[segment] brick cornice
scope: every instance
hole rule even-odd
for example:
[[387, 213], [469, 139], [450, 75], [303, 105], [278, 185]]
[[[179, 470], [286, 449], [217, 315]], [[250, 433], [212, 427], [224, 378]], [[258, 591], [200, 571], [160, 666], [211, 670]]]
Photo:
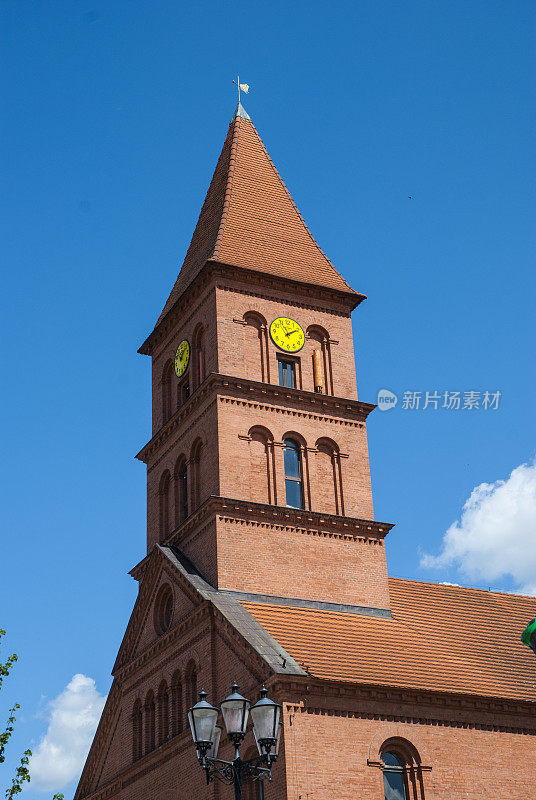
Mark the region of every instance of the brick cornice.
[[[479, 696], [406, 689], [397, 687], [321, 680], [310, 676], [287, 676], [274, 674], [265, 681], [271, 693], [293, 713], [387, 720], [391, 722], [513, 733], [523, 735], [536, 735], [534, 703], [489, 696]], [[89, 792], [94, 770], [106, 741], [108, 731], [121, 694], [117, 678], [112, 687], [106, 709], [99, 727], [101, 746], [90, 753], [75, 798], [89, 797], [93, 800], [104, 800], [115, 795], [120, 789], [158, 766], [164, 758], [168, 758], [191, 745], [188, 733], [184, 732], [122, 771], [115, 779], [93, 792]], [[236, 634], [231, 625], [220, 617], [228, 634]], [[493, 721], [487, 720], [493, 714]]]
[[285, 407], [317, 421], [328, 416], [362, 425], [376, 405], [355, 400], [320, 394], [299, 389], [292, 389], [271, 384], [211, 372], [203, 383], [199, 386], [191, 396], [157, 432], [135, 457], [146, 464], [150, 462], [181, 425], [198, 409], [208, 396], [224, 395], [226, 397], [255, 404], [266, 409]]
[[318, 310], [331, 310], [330, 305], [339, 306], [344, 314], [348, 314], [367, 297], [363, 294], [339, 291], [332, 289], [282, 278], [255, 270], [249, 270], [209, 259], [197, 274], [163, 319], [157, 325], [138, 350], [140, 354], [153, 355], [155, 349], [166, 337], [191, 305], [207, 287], [212, 282], [225, 278], [243, 282], [245, 291], [249, 294], [256, 294], [255, 289], [263, 289], [263, 296], [269, 296], [270, 291], [279, 291], [288, 297], [289, 293], [296, 295], [295, 305], [303, 298], [309, 307]]
[[[276, 675], [271, 680], [270, 685], [289, 706], [295, 706], [296, 711], [317, 714], [329, 714], [333, 716], [380, 718], [394, 721], [498, 731], [536, 735], [535, 703], [499, 697], [464, 694], [379, 685], [325, 680], [311, 676], [307, 677]], [[296, 696], [296, 703], [289, 699], [289, 694]], [[492, 715], [493, 721], [486, 719]], [[379, 711], [380, 704], [384, 710]]]
[[321, 512], [296, 509], [285, 506], [278, 506], [224, 498], [215, 498], [220, 501], [219, 516], [223, 521], [236, 522], [283, 530], [294, 530], [307, 535], [337, 538], [352, 541], [367, 542], [371, 544], [382, 544], [385, 537], [394, 526], [394, 523], [385, 523], [372, 520], [326, 514]]
[[188, 399], [154, 435], [144, 447], [136, 454], [135, 458], [147, 464], [151, 458], [169, 439], [173, 434], [182, 424], [186, 420], [194, 414], [200, 407], [203, 402], [208, 396], [213, 394], [213, 387], [212, 376], [216, 373], [211, 373], [207, 378], [192, 394]]
[[[279, 506], [217, 496], [211, 496], [190, 516], [179, 526], [171, 532], [161, 544], [167, 546], [179, 546], [201, 525], [205, 525], [217, 518], [227, 521], [235, 521], [247, 524], [285, 529], [295, 529], [305, 534], [378, 544], [379, 545], [395, 524], [358, 518], [326, 514], [321, 512], [296, 509], [285, 506]], [[151, 552], [130, 570], [129, 574], [138, 581], [142, 580]]]

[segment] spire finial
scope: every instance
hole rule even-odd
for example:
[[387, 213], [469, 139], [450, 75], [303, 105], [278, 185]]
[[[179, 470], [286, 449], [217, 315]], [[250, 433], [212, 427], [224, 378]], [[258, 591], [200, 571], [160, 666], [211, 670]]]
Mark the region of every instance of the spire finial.
[[232, 82], [237, 86], [238, 96], [238, 103], [240, 106], [241, 100], [241, 96], [240, 94], [242, 90], [245, 94], [248, 94], [250, 88], [248, 84], [244, 83], [241, 84], [239, 79], [239, 75], [237, 75], [237, 80]]

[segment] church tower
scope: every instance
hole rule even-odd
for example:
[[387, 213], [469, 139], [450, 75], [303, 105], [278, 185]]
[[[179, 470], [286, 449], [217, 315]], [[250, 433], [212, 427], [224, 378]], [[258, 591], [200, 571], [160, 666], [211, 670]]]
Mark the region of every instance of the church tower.
[[[340, 275], [313, 238], [269, 156], [248, 114], [240, 104], [234, 114], [181, 271], [153, 330], [138, 352], [152, 358], [152, 437], [137, 457], [147, 465], [147, 556], [131, 573], [140, 583], [140, 594], [114, 668], [115, 682], [132, 673], [132, 688], [122, 699], [124, 735], [128, 741], [129, 719], [139, 699], [140, 739], [114, 763], [140, 762], [183, 727], [186, 708], [195, 701], [197, 683], [222, 693], [236, 676], [211, 653], [209, 666], [200, 648], [160, 685], [151, 685], [147, 710], [147, 693], [135, 691], [143, 677], [137, 665], [140, 654], [155, 646], [174, 664], [175, 626], [191, 614], [194, 606], [162, 573], [163, 561], [174, 560], [190, 578], [202, 579], [211, 592], [243, 619], [246, 601], [335, 610], [348, 606], [363, 614], [390, 617], [384, 538], [391, 526], [374, 522], [365, 420], [374, 407], [358, 399], [350, 312], [364, 299]], [[274, 643], [277, 672], [307, 673]], [[93, 747], [78, 792], [79, 799], [99, 784], [90, 767]], [[247, 676], [244, 691], [270, 676], [267, 670], [256, 680]]]
[[364, 298], [347, 284], [315, 242], [270, 159], [250, 118], [240, 105], [232, 121], [181, 272], [154, 329], [139, 351], [152, 357], [153, 437], [137, 456], [148, 465], [148, 554], [157, 543], [176, 545], [215, 589], [389, 609], [383, 537], [389, 527], [374, 522], [366, 435], [366, 417], [374, 406], [358, 401], [350, 313]]
[[[438, 726], [483, 725], [494, 701], [475, 712], [474, 695], [502, 696], [500, 710], [521, 733], [529, 729], [533, 689], [528, 656], [516, 653], [516, 667], [502, 683], [494, 660], [504, 654], [498, 641], [472, 655], [476, 683], [463, 665], [469, 639], [453, 631], [453, 620], [472, 619], [475, 597], [461, 594], [453, 614], [449, 587], [387, 579], [384, 540], [392, 525], [374, 521], [365, 420], [375, 406], [358, 400], [351, 314], [364, 298], [345, 281], [314, 240], [242, 105], [237, 105], [182, 268], [154, 328], [139, 350], [152, 360], [152, 436], [137, 456], [147, 466], [147, 554], [130, 573], [139, 583], [139, 593], [113, 669], [114, 680], [75, 798], [91, 800], [226, 800], [230, 791], [216, 782], [206, 786], [186, 725], [186, 712], [203, 686], [213, 704], [224, 698], [235, 679], [244, 695], [255, 699], [263, 683], [284, 709], [281, 753], [265, 791], [266, 800], [340, 800], [400, 798], [423, 800], [432, 796], [430, 753], [444, 751], [446, 738], [433, 739]], [[504, 605], [499, 630], [504, 632], [521, 615], [534, 616], [517, 601]], [[481, 737], [481, 760], [514, 759], [515, 741], [509, 741], [503, 755]], [[479, 596], [479, 617], [493, 628], [500, 604]], [[448, 779], [438, 796], [484, 797], [468, 792], [458, 769], [458, 785]], [[252, 732], [242, 747], [246, 758], [255, 753]], [[258, 784], [246, 789], [245, 800], [258, 798]], [[232, 759], [230, 744], [222, 744], [219, 756]], [[474, 698], [453, 706], [454, 693]]]

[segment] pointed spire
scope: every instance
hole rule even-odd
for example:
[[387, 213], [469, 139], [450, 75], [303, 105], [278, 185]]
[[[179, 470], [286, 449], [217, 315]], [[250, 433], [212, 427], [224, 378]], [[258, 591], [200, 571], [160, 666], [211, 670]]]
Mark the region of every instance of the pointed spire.
[[231, 121], [231, 122], [238, 117], [251, 121], [250, 117], [240, 102], [238, 102], [235, 112]]
[[157, 327], [208, 260], [246, 269], [258, 271], [285, 279], [335, 290], [361, 298], [342, 277], [316, 243], [270, 158], [253, 123], [239, 102], [232, 120], [189, 247], [177, 280], [157, 322]]

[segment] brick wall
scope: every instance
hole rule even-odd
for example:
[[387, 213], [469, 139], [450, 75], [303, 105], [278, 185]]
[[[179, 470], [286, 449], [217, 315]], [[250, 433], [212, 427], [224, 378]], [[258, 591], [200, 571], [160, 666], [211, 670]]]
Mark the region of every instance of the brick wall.
[[[260, 352], [259, 342], [254, 328], [243, 324], [244, 316], [253, 312], [263, 318], [268, 326], [276, 317], [283, 316], [292, 318], [301, 325], [306, 334], [305, 346], [296, 355], [300, 362], [301, 388], [314, 392], [312, 361], [312, 352], [320, 346], [317, 340], [310, 338], [311, 328], [320, 328], [327, 332], [330, 340], [331, 370], [333, 377], [333, 395], [357, 399], [355, 366], [351, 319], [347, 310], [342, 304], [338, 306], [332, 301], [315, 307], [305, 293], [301, 296], [297, 293], [289, 300], [289, 294], [275, 289], [269, 294], [256, 292], [256, 286], [231, 280], [219, 282], [216, 294], [218, 348], [219, 352], [219, 371], [224, 374], [260, 380]], [[271, 383], [279, 383], [277, 357], [280, 352], [268, 337], [268, 362]], [[327, 394], [330, 387], [324, 387]]]
[[[216, 402], [214, 397], [209, 397], [197, 407], [186, 423], [178, 428], [170, 440], [148, 461], [147, 490], [147, 544], [149, 552], [155, 543], [163, 540], [182, 520], [181, 482], [178, 473], [179, 466], [186, 462], [188, 474], [188, 509], [191, 514], [208, 496], [219, 494], [219, 461]], [[168, 501], [169, 505], [169, 524], [166, 531], [161, 530], [161, 485], [162, 477], [166, 472], [170, 475], [171, 482]]]
[[[257, 657], [252, 657], [246, 644], [228, 623], [217, 622], [206, 603], [183, 615], [187, 606], [179, 586], [174, 585], [176, 612], [170, 633], [157, 637], [151, 624], [152, 603], [162, 582], [171, 578], [164, 573], [156, 583], [143, 632], [134, 655], [116, 679], [120, 686], [120, 700], [118, 712], [110, 727], [110, 740], [104, 750], [104, 757], [92, 786], [92, 792], [111, 783], [119, 775], [121, 783], [120, 797], [125, 800], [171, 797], [187, 800], [207, 798], [224, 799], [230, 790], [217, 784], [205, 785], [204, 774], [198, 764], [186, 718], [186, 713], [190, 700], [187, 695], [188, 670], [193, 663], [196, 667], [198, 689], [205, 688], [210, 701], [217, 705], [229, 692], [232, 684], [236, 679], [243, 694], [256, 702], [261, 684], [269, 675], [266, 665]], [[182, 731], [174, 730], [170, 721], [170, 737], [167, 742], [159, 743], [158, 710], [156, 715], [155, 748], [133, 762], [133, 728], [132, 713], [137, 701], [144, 707], [149, 693], [157, 697], [160, 686], [172, 687], [180, 679], [182, 686], [181, 719]], [[285, 759], [281, 757], [273, 785], [266, 796], [267, 800], [285, 800]], [[242, 751], [244, 756], [255, 747], [253, 735], [249, 729]], [[232, 746], [225, 739], [220, 750], [220, 757], [232, 759]], [[183, 621], [180, 638], [175, 636], [172, 628]], [[145, 729], [142, 743], [145, 750]]]
[[[536, 753], [536, 737], [516, 733], [477, 729], [469, 723], [465, 726], [412, 723], [394, 723], [388, 719], [330, 715], [326, 713], [287, 712], [285, 722], [288, 799], [295, 800], [299, 797], [311, 800], [355, 800], [358, 796], [370, 800], [384, 800], [382, 770], [377, 766], [368, 766], [368, 761], [379, 761], [379, 746], [389, 739], [402, 739], [414, 745], [426, 769], [422, 770], [423, 796], [418, 781], [416, 793], [410, 786], [408, 800], [444, 800], [448, 798], [470, 800], [530, 800], [536, 796], [536, 780], [532, 766]], [[415, 707], [414, 712], [418, 719], [421, 712]], [[393, 706], [390, 713], [397, 713]]]
[[[218, 351], [215, 300], [215, 293], [213, 287], [208, 286], [196, 299], [189, 310], [180, 320], [167, 337], [158, 347], [152, 357], [152, 428], [153, 434], [160, 429], [164, 421], [162, 414], [162, 377], [165, 366], [170, 360], [174, 361], [177, 348], [182, 339], [186, 339], [193, 345], [194, 335], [201, 327], [204, 332], [204, 350], [205, 374], [218, 371]], [[187, 373], [192, 393], [197, 386], [195, 370], [195, 353], [192, 346], [191, 362]], [[173, 374], [172, 391], [172, 397], [176, 408], [177, 387], [179, 380]]]
[[[189, 401], [193, 409], [148, 461], [148, 551], [182, 522], [179, 463], [188, 462], [189, 513], [211, 495], [286, 506], [283, 447], [286, 437], [299, 442], [305, 510], [373, 520], [373, 508], [365, 421], [351, 408], [341, 403], [324, 411], [320, 395], [315, 407], [299, 398], [280, 395], [266, 399], [259, 387], [245, 397], [238, 391], [219, 391], [198, 403], [196, 393]], [[296, 368], [298, 388], [313, 392], [312, 352], [320, 346], [325, 331], [323, 358], [325, 391], [353, 400], [357, 398], [351, 322], [347, 307], [330, 300], [313, 305], [305, 292], [290, 299], [279, 289], [257, 291], [250, 283], [222, 279], [208, 285], [153, 356], [153, 431], [162, 427], [162, 372], [183, 337], [192, 341], [201, 324], [204, 330], [206, 374], [217, 370], [223, 374], [278, 385], [277, 349], [269, 338], [266, 327], [277, 316], [292, 316], [308, 334]], [[260, 528], [219, 524], [216, 530], [206, 526], [179, 541], [179, 545], [212, 585], [260, 592], [385, 607], [388, 603], [384, 547], [360, 541], [345, 542], [343, 537], [305, 537], [297, 531], [262, 533]], [[258, 567], [253, 573], [240, 568], [249, 557], [248, 547], [256, 548]], [[162, 524], [163, 482], [168, 474], [170, 483], [165, 498], [167, 525]], [[192, 455], [199, 439], [203, 443], [197, 465]], [[195, 469], [198, 475], [199, 489], [194, 491]], [[190, 369], [194, 371], [195, 351]]]
[[386, 608], [390, 605], [387, 581], [387, 573], [383, 540], [354, 539], [348, 536], [297, 527], [267, 520], [263, 522], [250, 519], [237, 519], [230, 516], [218, 520], [218, 588], [295, 598]]
[[[335, 513], [336, 493], [338, 497], [339, 514], [366, 519], [373, 519], [373, 511], [366, 428], [364, 422], [359, 422], [342, 408], [336, 414], [299, 408], [299, 403], [281, 396], [276, 403], [273, 399], [261, 401], [262, 395], [256, 394], [249, 399], [220, 395], [218, 405], [218, 425], [220, 460], [220, 495], [248, 500], [267, 495], [267, 481], [271, 481], [274, 488], [272, 494], [277, 505], [286, 505], [283, 454], [283, 440], [290, 437], [299, 442], [303, 448], [302, 467], [306, 509]], [[262, 428], [266, 436], [274, 445], [264, 462], [257, 442], [251, 443], [250, 439], [257, 428]], [[329, 442], [339, 454], [340, 474], [335, 477], [327, 462], [325, 445]]]
[[[490, 698], [485, 704], [428, 694], [416, 701], [415, 693], [369, 687], [363, 694], [349, 685], [336, 686], [301, 680], [299, 686], [281, 679], [270, 690], [270, 695], [283, 704], [284, 732], [280, 758], [273, 770], [273, 782], [266, 785], [265, 800], [353, 800], [357, 797], [384, 800], [381, 761], [382, 745], [388, 741], [410, 747], [415, 755], [414, 768], [408, 771], [410, 782], [408, 800], [443, 800], [447, 798], [510, 800], [532, 800], [536, 795], [536, 781], [532, 766], [536, 753], [536, 741], [530, 717], [514, 707], [510, 711]], [[172, 797], [182, 800], [224, 800], [232, 796], [232, 789], [214, 783], [207, 787], [195, 756], [185, 716], [188, 704], [185, 687], [189, 665], [195, 663], [198, 674], [198, 686], [206, 688], [210, 701], [217, 703], [228, 693], [231, 683], [236, 679], [244, 695], [255, 701], [260, 684], [270, 676], [266, 667], [228, 623], [211, 614], [208, 603], [195, 608], [173, 624], [182, 625], [179, 637], [172, 631], [145, 644], [119, 673], [119, 709], [109, 726], [109, 738], [91, 790], [103, 789], [102, 798], [119, 797], [123, 800]], [[132, 711], [137, 700], [144, 706], [148, 693], [156, 695], [161, 684], [171, 685], [178, 673], [183, 683], [182, 722], [184, 729], [134, 762], [132, 758]], [[242, 749], [244, 758], [253, 755], [253, 737], [250, 729]], [[232, 758], [231, 746], [224, 741], [219, 753], [222, 758]], [[179, 616], [182, 612], [179, 587], [174, 585]], [[154, 584], [156, 588], [171, 576], [164, 575]], [[105, 792], [117, 780], [117, 791]], [[245, 789], [244, 800], [256, 797]]]

